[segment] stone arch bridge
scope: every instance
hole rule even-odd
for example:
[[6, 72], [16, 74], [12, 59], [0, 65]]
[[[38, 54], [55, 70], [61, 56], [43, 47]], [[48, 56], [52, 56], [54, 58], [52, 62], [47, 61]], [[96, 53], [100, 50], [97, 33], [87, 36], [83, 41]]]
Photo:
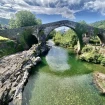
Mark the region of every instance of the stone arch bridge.
[[23, 32], [28, 31], [28, 30], [31, 31], [31, 35], [35, 36], [38, 40], [38, 41], [43, 43], [44, 42], [45, 42], [50, 32], [56, 28], [63, 26], [66, 26], [72, 29], [76, 32], [79, 39], [80, 45], [81, 46], [83, 45], [83, 41], [82, 34], [83, 36], [84, 32], [87, 37], [94, 35], [97, 35], [100, 39], [102, 44], [103, 42], [105, 45], [105, 30], [97, 28], [87, 25], [82, 24], [75, 22], [67, 20], [61, 20], [63, 21], [59, 21], [45, 24], [32, 26], [23, 27], [19, 28], [13, 29], [0, 30], [0, 36], [6, 37], [14, 40], [18, 40], [20, 36], [21, 36]]

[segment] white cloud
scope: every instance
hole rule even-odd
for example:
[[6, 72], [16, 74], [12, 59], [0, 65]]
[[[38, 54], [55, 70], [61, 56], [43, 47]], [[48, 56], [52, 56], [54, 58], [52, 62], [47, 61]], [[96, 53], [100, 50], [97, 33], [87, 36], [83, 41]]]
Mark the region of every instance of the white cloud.
[[101, 12], [101, 14], [105, 15], [105, 0], [0, 0], [0, 17], [9, 18], [14, 15], [17, 11], [24, 10], [28, 10], [36, 14], [50, 14], [48, 15], [56, 14], [61, 15], [66, 18], [73, 19], [75, 18], [75, 13], [81, 11], [85, 9], [87, 9], [91, 11], [97, 11]]
[[98, 12], [97, 11], [100, 12], [101, 12], [102, 15], [105, 15], [105, 0], [97, 0], [93, 1], [90, 1], [85, 3], [84, 8], [87, 9], [94, 11]]
[[[18, 11], [23, 10], [30, 10], [30, 11], [35, 13], [38, 14], [57, 14], [62, 15], [62, 16], [70, 19], [74, 19], [75, 18], [74, 14], [76, 14], [74, 13], [79, 11], [77, 10], [71, 10], [69, 6], [73, 4], [77, 4], [80, 3], [81, 0], [60, 0], [62, 1], [58, 0], [1, 0], [0, 3], [0, 10], [2, 10], [2, 12], [0, 12], [0, 17], [9, 18]], [[64, 1], [66, 6], [62, 5], [64, 4]], [[52, 8], [51, 5], [54, 5]]]

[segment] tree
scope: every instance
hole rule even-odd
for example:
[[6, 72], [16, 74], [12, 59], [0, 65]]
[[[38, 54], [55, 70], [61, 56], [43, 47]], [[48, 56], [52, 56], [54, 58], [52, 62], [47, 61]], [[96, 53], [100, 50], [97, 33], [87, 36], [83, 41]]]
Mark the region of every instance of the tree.
[[55, 36], [56, 32], [54, 29], [53, 31], [51, 31], [47, 38], [47, 39], [51, 39]]
[[0, 23], [0, 29], [2, 29], [2, 25]]
[[15, 19], [13, 18], [11, 18], [9, 22], [9, 28], [16, 28]]
[[42, 23], [41, 19], [37, 19], [36, 21], [38, 25], [42, 24]]
[[70, 29], [68, 30], [64, 33], [63, 32], [63, 36], [62, 33], [60, 31], [56, 32], [53, 39], [56, 45], [61, 45], [65, 47], [73, 47], [77, 44], [78, 38], [76, 34], [73, 30]]
[[15, 17], [10, 19], [9, 24], [10, 29], [11, 28], [15, 28], [27, 26], [37, 25], [42, 23], [41, 20], [36, 18], [34, 14], [33, 14], [29, 11], [23, 10], [25, 11], [20, 11], [15, 14]]
[[78, 22], [85, 25], [87, 24], [84, 20], [82, 20], [80, 21]]

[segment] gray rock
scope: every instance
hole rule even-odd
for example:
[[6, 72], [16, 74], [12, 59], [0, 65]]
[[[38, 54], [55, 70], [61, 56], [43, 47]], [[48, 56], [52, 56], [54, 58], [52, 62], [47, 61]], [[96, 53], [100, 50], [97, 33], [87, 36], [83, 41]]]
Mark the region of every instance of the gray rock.
[[[41, 46], [40, 44], [36, 45], [33, 45], [29, 50], [18, 53], [8, 56], [4, 57], [1, 59], [0, 60], [0, 105], [4, 105], [5, 102], [6, 104], [7, 105], [9, 101], [13, 99], [13, 104], [16, 105], [21, 105], [22, 101], [22, 93], [24, 86], [24, 85], [26, 82], [29, 76], [29, 72], [33, 66], [34, 66], [39, 62], [41, 61], [41, 58], [37, 56], [42, 52], [40, 52]], [[18, 104], [16, 103], [20, 102], [20, 104]]]

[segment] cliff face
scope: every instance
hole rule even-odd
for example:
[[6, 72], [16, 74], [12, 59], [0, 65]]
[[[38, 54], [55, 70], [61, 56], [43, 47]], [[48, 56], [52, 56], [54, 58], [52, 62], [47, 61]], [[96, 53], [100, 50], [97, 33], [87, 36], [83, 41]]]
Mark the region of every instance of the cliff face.
[[42, 47], [42, 45], [38, 44], [37, 45], [33, 45], [28, 51], [24, 51], [19, 53], [4, 57], [0, 59], [0, 105], [8, 105], [8, 102], [12, 100], [13, 98], [13, 101], [14, 105], [17, 105], [17, 102], [20, 102], [20, 105], [21, 105], [22, 96], [22, 92], [24, 85], [28, 78], [30, 69], [31, 69], [31, 67], [35, 66], [40, 60], [41, 62], [41, 58], [38, 56], [49, 49], [48, 48], [47, 46]]

